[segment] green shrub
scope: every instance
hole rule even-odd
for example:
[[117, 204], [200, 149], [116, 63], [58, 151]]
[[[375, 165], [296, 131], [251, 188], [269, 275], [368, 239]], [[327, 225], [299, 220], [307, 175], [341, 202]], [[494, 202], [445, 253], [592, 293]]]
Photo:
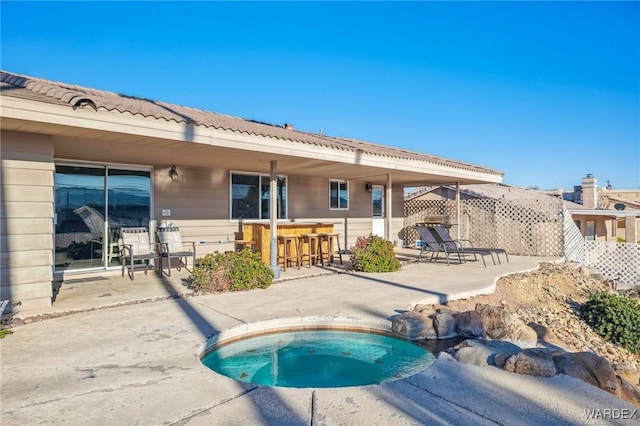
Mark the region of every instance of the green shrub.
[[358, 271], [367, 272], [392, 272], [398, 270], [401, 266], [400, 262], [396, 259], [392, 243], [378, 236], [370, 234], [368, 237], [358, 237], [355, 245], [352, 250], [351, 259], [354, 269]]
[[580, 307], [580, 313], [581, 316], [595, 331], [606, 339], [623, 347], [635, 353], [640, 353], [640, 303], [630, 298], [609, 293], [603, 292], [599, 292], [591, 295], [588, 301]]
[[192, 286], [199, 291], [210, 292], [238, 291], [259, 288], [266, 288], [271, 285], [273, 278], [273, 271], [263, 262], [259, 253], [255, 253], [248, 249], [237, 252], [231, 252], [222, 254], [217, 252], [208, 254], [201, 258], [197, 259], [192, 275]]

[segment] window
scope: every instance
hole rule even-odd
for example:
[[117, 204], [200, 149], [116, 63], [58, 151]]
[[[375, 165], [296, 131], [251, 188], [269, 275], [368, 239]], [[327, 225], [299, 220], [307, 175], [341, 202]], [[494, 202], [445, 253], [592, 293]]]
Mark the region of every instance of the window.
[[[231, 173], [231, 219], [270, 219], [270, 179], [269, 175], [245, 174]], [[279, 176], [277, 187], [277, 218], [282, 219], [287, 217], [286, 203], [287, 198], [286, 185], [286, 178]]]
[[349, 208], [349, 201], [348, 182], [341, 180], [330, 180], [329, 182], [330, 186], [329, 187], [330, 209], [340, 209], [345, 210]]
[[147, 227], [151, 218], [152, 206], [152, 190], [151, 169], [145, 167], [133, 168], [126, 168], [119, 166], [88, 164], [56, 164], [54, 193], [55, 197], [55, 268], [57, 272], [69, 270], [94, 269], [119, 266], [118, 239], [121, 227], [134, 226]]
[[384, 218], [384, 187], [379, 185], [373, 185], [371, 194], [372, 200], [372, 218]]
[[589, 240], [596, 240], [595, 223], [595, 221], [588, 221], [590, 220], [586, 221], [586, 239]]

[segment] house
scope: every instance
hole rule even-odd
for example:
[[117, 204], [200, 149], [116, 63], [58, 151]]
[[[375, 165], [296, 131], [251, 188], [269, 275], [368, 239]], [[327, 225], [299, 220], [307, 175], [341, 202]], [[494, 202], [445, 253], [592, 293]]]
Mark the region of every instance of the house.
[[582, 180], [582, 185], [574, 187], [574, 191], [566, 192], [561, 190], [553, 195], [562, 197], [565, 203], [581, 233], [586, 239], [599, 241], [622, 240], [629, 242], [639, 242], [638, 229], [640, 229], [640, 189], [634, 190], [621, 190], [613, 189], [609, 183], [606, 188], [598, 188], [597, 179], [591, 174], [587, 174]]
[[358, 236], [373, 233], [392, 239], [403, 227], [403, 188], [407, 186], [501, 182], [503, 173], [489, 168], [388, 146], [296, 130], [292, 124], [276, 125], [177, 105], [6, 72], [0, 73], [1, 175], [2, 300], [10, 300], [13, 311], [51, 306], [52, 281], [70, 276], [119, 269], [118, 257], [113, 255], [113, 230], [126, 226], [153, 227], [165, 220], [179, 226], [184, 239], [198, 241], [197, 254], [233, 249], [234, 233], [250, 222], [332, 222], [345, 247], [351, 247]]

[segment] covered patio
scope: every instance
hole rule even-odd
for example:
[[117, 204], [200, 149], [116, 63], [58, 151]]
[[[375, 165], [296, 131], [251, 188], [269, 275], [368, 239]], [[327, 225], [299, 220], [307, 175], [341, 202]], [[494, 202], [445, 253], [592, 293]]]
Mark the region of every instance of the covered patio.
[[[11, 73], [0, 72], [2, 141], [2, 247], [6, 269], [2, 271], [1, 300], [11, 300], [7, 309], [13, 312], [48, 308], [52, 299], [51, 281], [76, 278], [74, 274], [101, 271], [106, 277], [119, 267], [116, 252], [118, 228], [145, 227], [152, 237], [157, 226], [176, 225], [184, 239], [198, 243], [197, 256], [210, 252], [233, 250], [235, 237], [248, 222], [270, 227], [270, 241], [262, 241], [260, 250], [276, 275], [280, 271], [276, 254], [280, 229], [295, 223], [330, 223], [344, 250], [353, 245], [358, 237], [372, 233], [394, 242], [402, 240], [404, 188], [412, 186], [501, 182], [504, 173], [483, 166], [371, 142], [317, 132], [296, 130], [290, 123], [272, 124], [138, 97]], [[98, 220], [87, 221], [87, 212], [99, 212]]]
[[[480, 260], [460, 264], [453, 262], [449, 267], [443, 259], [433, 262], [424, 259], [417, 264], [419, 250], [407, 248], [396, 249], [396, 256], [403, 264], [400, 271], [389, 273], [358, 273], [351, 271], [348, 255], [344, 256], [344, 266], [338, 262], [324, 267], [317, 265], [311, 267], [289, 268], [266, 290], [255, 290], [231, 294], [217, 294], [197, 297], [214, 298], [241, 297], [264, 292], [278, 294], [287, 299], [296, 294], [315, 292], [319, 304], [324, 300], [334, 300], [341, 292], [333, 293], [334, 286], [348, 286], [350, 294], [359, 295], [358, 299], [371, 297], [370, 303], [380, 308], [379, 316], [384, 319], [398, 309], [408, 309], [415, 303], [444, 303], [449, 300], [464, 298], [493, 292], [496, 282], [501, 276], [536, 269], [540, 262], [560, 261], [559, 257], [547, 257], [510, 256], [510, 262], [484, 267]], [[188, 287], [190, 273], [184, 269], [178, 271], [174, 269], [170, 278], [165, 275], [160, 277], [151, 270], [146, 275], [138, 271], [134, 281], [115, 272], [67, 277], [64, 281], [55, 283], [55, 300], [52, 307], [16, 314], [17, 318], [51, 317], [76, 312], [82, 312], [125, 305], [179, 298], [189, 298], [195, 296], [195, 292]]]

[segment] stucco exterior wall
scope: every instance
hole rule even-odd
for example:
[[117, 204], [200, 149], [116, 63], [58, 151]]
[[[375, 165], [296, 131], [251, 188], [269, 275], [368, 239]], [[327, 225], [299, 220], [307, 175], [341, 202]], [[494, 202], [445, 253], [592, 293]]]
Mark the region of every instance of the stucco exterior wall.
[[[179, 181], [171, 181], [168, 174], [169, 166], [157, 164], [154, 169], [154, 219], [158, 225], [164, 220], [172, 222], [179, 226], [184, 240], [196, 241], [198, 257], [211, 252], [233, 250], [234, 231], [240, 231], [240, 222], [229, 219], [229, 203], [230, 197], [229, 170], [214, 170], [198, 168], [178, 167]], [[329, 208], [329, 178], [315, 178], [300, 176], [288, 176], [287, 186], [288, 196], [288, 221], [312, 221], [334, 223], [334, 229], [341, 234], [340, 243], [342, 249], [348, 249], [354, 245], [358, 236], [365, 236], [371, 234], [371, 194], [365, 189], [366, 181], [349, 181], [349, 210], [333, 210]], [[392, 241], [399, 239], [403, 225], [403, 188], [394, 188], [393, 199]], [[171, 216], [163, 216], [163, 210], [170, 210]], [[251, 170], [237, 171], [251, 173]]]
[[615, 240], [616, 237], [612, 235], [613, 232], [612, 227], [612, 223], [611, 219], [603, 217], [584, 215], [579, 215], [576, 214], [572, 215], [573, 219], [580, 222], [580, 231], [583, 236], [587, 236], [587, 221], [595, 221], [595, 241], [602, 241]]
[[2, 131], [0, 135], [1, 140], [0, 225], [0, 299], [12, 301], [4, 313], [13, 312], [51, 306], [52, 300], [53, 224], [54, 212], [53, 201], [54, 169], [52, 145], [47, 137], [30, 134]]

